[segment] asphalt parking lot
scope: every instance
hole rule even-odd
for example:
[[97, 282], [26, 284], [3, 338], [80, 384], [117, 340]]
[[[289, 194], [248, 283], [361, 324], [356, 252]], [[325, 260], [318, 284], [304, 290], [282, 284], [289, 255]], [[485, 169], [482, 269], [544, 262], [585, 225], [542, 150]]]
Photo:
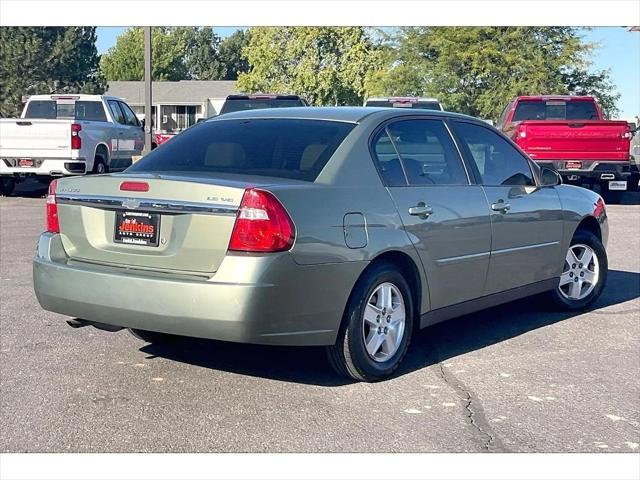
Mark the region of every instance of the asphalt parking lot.
[[0, 432], [0, 452], [482, 452], [640, 452], [640, 195], [628, 193], [622, 205], [610, 205], [609, 284], [592, 311], [580, 314], [560, 314], [544, 309], [537, 298], [520, 301], [461, 318], [422, 331], [415, 340], [399, 374], [389, 381], [373, 384], [347, 382], [333, 374], [321, 349], [265, 347], [186, 339], [171, 348], [146, 344], [124, 331], [109, 333], [90, 328], [71, 329], [63, 316], [41, 310], [32, 289], [31, 258], [44, 221], [43, 189], [26, 183], [10, 198], [0, 198]]

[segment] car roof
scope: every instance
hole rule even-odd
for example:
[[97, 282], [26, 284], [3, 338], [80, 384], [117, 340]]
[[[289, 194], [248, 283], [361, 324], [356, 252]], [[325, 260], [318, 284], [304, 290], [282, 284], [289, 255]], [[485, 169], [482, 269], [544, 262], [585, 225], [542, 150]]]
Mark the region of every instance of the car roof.
[[207, 121], [221, 121], [235, 119], [259, 119], [270, 118], [293, 119], [325, 120], [358, 123], [367, 117], [374, 117], [382, 121], [388, 118], [407, 116], [441, 116], [478, 120], [473, 117], [445, 111], [422, 109], [394, 109], [383, 107], [361, 107], [340, 106], [336, 107], [302, 107], [272, 108], [253, 110], [248, 110], [224, 114], [210, 119]]

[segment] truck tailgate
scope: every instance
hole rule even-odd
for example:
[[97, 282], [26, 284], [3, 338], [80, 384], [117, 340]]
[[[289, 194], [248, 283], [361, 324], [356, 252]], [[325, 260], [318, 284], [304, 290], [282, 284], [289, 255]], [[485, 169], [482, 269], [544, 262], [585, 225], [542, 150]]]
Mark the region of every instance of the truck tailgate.
[[0, 157], [5, 158], [13, 157], [54, 158], [71, 158], [71, 120], [25, 119], [1, 119], [0, 124]]
[[615, 161], [628, 161], [629, 157], [630, 138], [626, 135], [629, 126], [623, 121], [588, 121], [584, 120], [572, 121], [544, 121], [525, 121], [519, 124], [516, 142], [533, 160], [558, 160], [563, 159]]

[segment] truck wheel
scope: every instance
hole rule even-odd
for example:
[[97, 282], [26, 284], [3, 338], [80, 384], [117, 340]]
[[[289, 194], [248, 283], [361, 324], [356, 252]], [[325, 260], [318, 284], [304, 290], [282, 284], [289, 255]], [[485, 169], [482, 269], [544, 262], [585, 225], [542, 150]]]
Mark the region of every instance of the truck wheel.
[[9, 177], [0, 177], [0, 196], [9, 196], [14, 191], [15, 187], [15, 181], [13, 178]]
[[96, 174], [103, 174], [108, 172], [108, 168], [107, 167], [104, 159], [103, 156], [99, 154], [95, 156], [93, 168], [93, 173]]

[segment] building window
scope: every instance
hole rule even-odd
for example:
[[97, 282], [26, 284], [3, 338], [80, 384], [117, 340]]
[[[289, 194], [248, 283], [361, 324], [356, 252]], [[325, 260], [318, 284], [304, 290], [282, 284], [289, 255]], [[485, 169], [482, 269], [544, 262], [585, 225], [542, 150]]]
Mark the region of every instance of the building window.
[[200, 114], [201, 106], [199, 105], [161, 105], [160, 108], [161, 115], [160, 122], [160, 130], [167, 133], [176, 133], [189, 127], [196, 123], [196, 117]]

